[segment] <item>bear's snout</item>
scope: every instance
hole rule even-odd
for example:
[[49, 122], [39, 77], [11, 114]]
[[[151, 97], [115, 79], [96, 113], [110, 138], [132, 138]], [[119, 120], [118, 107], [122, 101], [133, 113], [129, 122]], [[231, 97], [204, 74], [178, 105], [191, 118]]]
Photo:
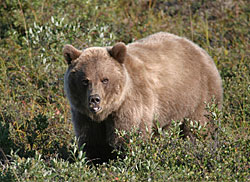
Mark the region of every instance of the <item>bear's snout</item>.
[[101, 100], [100, 96], [97, 94], [93, 95], [90, 95], [89, 98], [89, 103], [92, 104], [99, 104]]
[[90, 111], [95, 113], [101, 110], [101, 107], [99, 105], [101, 101], [101, 99], [99, 95], [97, 94], [93, 94], [95, 95], [90, 95], [89, 98], [89, 105]]

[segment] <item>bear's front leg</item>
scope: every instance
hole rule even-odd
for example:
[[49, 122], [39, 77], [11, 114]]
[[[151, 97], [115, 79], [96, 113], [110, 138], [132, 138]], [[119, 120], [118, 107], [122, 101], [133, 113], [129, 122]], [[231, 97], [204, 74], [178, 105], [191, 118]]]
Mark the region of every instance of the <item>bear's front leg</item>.
[[114, 126], [113, 122], [114, 121], [109, 118], [99, 123], [90, 119], [90, 118], [84, 115], [79, 112], [72, 109], [72, 120], [74, 127], [75, 133], [79, 141], [78, 140], [78, 145], [80, 148], [83, 144], [84, 146], [83, 151], [86, 152], [86, 157], [96, 163], [108, 161], [110, 159], [114, 159], [116, 156], [116, 154], [112, 152], [114, 148], [113, 142], [114, 138]]
[[80, 148], [82, 145], [87, 143], [88, 138], [87, 134], [90, 126], [89, 127], [89, 122], [87, 120], [86, 116], [85, 116], [79, 112], [73, 109], [71, 109], [72, 118], [72, 122], [74, 127], [75, 134], [78, 140], [78, 147]]

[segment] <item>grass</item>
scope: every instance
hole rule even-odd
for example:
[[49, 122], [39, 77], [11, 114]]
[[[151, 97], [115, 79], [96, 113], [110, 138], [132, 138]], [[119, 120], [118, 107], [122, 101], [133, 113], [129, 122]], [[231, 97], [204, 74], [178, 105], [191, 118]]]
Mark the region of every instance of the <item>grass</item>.
[[[249, 48], [250, 36], [249, 29], [250, 5], [247, 0], [231, 1], [177, 1], [173, 0], [167, 1], [127, 1], [123, 0], [105, 1], [94, 0], [42, 1], [5, 0], [0, 8], [0, 78], [0, 172], [0, 181], [246, 181], [250, 180], [250, 100], [250, 55]], [[167, 31], [190, 39], [205, 49], [215, 61], [223, 80], [224, 96], [224, 103], [222, 112], [217, 110], [215, 104], [207, 107], [214, 121], [212, 124], [215, 128], [211, 137], [205, 137], [203, 130], [208, 130], [195, 123], [190, 126], [196, 131], [198, 140], [195, 144], [181, 138], [178, 123], [173, 121], [170, 131], [158, 131], [162, 134], [158, 137], [142, 140], [138, 133], [131, 131], [126, 139], [125, 158], [112, 161], [108, 164], [96, 166], [88, 165], [83, 153], [77, 149], [70, 119], [69, 105], [65, 98], [63, 88], [63, 76], [67, 66], [62, 55], [62, 48], [67, 42], [81, 49], [88, 46], [107, 46], [119, 41], [128, 43], [136, 40], [158, 31]], [[125, 137], [124, 132], [119, 134]]]

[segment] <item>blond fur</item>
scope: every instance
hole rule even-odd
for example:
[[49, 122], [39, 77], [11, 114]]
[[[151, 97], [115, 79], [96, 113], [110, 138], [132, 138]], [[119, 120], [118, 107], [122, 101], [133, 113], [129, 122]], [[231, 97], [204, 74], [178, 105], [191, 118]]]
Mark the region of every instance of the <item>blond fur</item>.
[[[205, 102], [211, 102], [212, 98], [214, 97], [220, 108], [223, 98], [222, 82], [218, 71], [211, 57], [200, 47], [188, 40], [168, 33], [160, 32], [126, 46], [121, 43], [117, 44], [113, 48], [109, 47], [104, 48], [98, 47], [85, 49], [78, 57], [78, 51], [72, 51], [69, 45], [65, 46], [64, 53], [68, 61], [70, 56], [72, 60], [65, 75], [65, 88], [66, 94], [70, 102], [72, 111], [72, 119], [76, 134], [80, 139], [80, 145], [86, 143], [90, 146], [101, 146], [105, 143], [112, 146], [115, 142], [114, 129], [123, 130], [129, 130], [134, 126], [144, 133], [146, 132], [146, 128], [151, 132], [157, 121], [162, 128], [168, 128], [172, 119], [183, 121], [185, 117], [198, 121], [202, 124], [207, 122], [205, 107]], [[80, 91], [73, 91], [80, 88], [80, 83], [76, 83], [72, 91], [69, 76], [71, 72], [85, 73], [93, 82], [91, 93], [98, 93], [102, 99], [102, 112], [94, 115], [88, 111], [86, 105], [87, 95]], [[115, 80], [112, 84], [112, 88], [107, 92], [98, 81], [103, 75], [110, 77], [110, 81]], [[77, 56], [73, 53], [76, 52]]]

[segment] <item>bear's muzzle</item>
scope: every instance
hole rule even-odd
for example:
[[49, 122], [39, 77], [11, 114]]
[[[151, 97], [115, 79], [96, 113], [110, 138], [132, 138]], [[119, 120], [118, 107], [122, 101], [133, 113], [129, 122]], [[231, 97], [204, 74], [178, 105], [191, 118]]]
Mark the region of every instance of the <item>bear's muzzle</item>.
[[99, 95], [97, 94], [93, 95], [90, 95], [89, 98], [89, 108], [91, 112], [96, 113], [100, 111], [102, 109], [99, 104], [101, 103], [101, 99]]

